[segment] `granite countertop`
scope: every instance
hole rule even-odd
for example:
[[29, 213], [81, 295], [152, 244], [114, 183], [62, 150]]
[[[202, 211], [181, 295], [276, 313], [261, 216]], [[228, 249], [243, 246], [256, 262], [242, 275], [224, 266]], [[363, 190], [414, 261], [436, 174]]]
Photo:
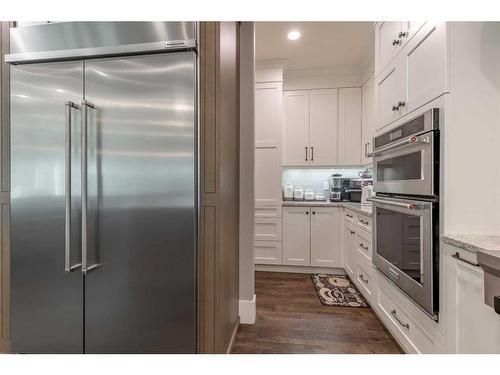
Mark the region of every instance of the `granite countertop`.
[[363, 206], [359, 203], [355, 202], [341, 202], [319, 201], [295, 201], [291, 200], [289, 201], [283, 201], [281, 206], [287, 207], [291, 207], [295, 206], [302, 207], [304, 206], [309, 207], [343, 207], [365, 215], [372, 216], [372, 209], [371, 205], [369, 206]]
[[491, 235], [469, 234], [446, 234], [442, 236], [444, 242], [471, 252], [476, 252], [480, 251], [494, 256], [500, 257], [500, 235]]

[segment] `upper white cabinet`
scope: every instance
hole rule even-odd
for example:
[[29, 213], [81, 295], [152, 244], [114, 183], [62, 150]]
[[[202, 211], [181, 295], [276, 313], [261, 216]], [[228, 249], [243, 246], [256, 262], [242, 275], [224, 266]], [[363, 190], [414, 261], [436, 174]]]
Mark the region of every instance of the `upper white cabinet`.
[[310, 266], [310, 242], [311, 238], [310, 225], [310, 207], [283, 207], [283, 264], [289, 265]]
[[310, 151], [310, 164], [318, 166], [325, 165], [337, 165], [337, 154], [338, 124], [337, 101], [337, 89], [325, 89], [323, 90], [310, 90], [310, 137], [309, 141]]
[[309, 153], [309, 90], [303, 90], [301, 91], [288, 91], [284, 93], [284, 110], [285, 114], [283, 132], [283, 165], [298, 166], [302, 166], [309, 165], [310, 154]]
[[490, 307], [484, 303], [484, 290], [483, 271], [478, 265], [472, 265], [477, 262], [476, 255], [467, 251], [446, 244], [444, 254], [445, 272], [444, 299], [445, 297], [446, 351], [450, 353], [500, 353], [500, 316]]
[[362, 138], [361, 161], [363, 165], [370, 163], [372, 160], [366, 154], [372, 152], [372, 140], [374, 128], [375, 116], [375, 98], [374, 96], [375, 92], [374, 79], [373, 74], [365, 83], [362, 88]]
[[340, 241], [339, 237], [340, 219], [340, 214], [341, 208], [311, 207], [311, 266], [328, 267], [340, 267]]
[[361, 136], [361, 88], [344, 88], [339, 90], [338, 101], [338, 119], [339, 124], [338, 139], [338, 165], [357, 165], [361, 164], [361, 145], [362, 141]]
[[255, 88], [255, 186], [255, 200], [256, 206], [269, 205], [281, 205], [281, 149], [282, 95], [282, 82], [273, 82], [271, 83], [256, 83]]
[[402, 22], [402, 34], [400, 47], [391, 58], [384, 57], [386, 53], [380, 43], [388, 44], [389, 42], [382, 31], [385, 23], [377, 24], [376, 57], [375, 99], [377, 115], [376, 130], [379, 130], [396, 120], [429, 102], [448, 91], [448, 74], [446, 36], [446, 22], [435, 23], [431, 22]]

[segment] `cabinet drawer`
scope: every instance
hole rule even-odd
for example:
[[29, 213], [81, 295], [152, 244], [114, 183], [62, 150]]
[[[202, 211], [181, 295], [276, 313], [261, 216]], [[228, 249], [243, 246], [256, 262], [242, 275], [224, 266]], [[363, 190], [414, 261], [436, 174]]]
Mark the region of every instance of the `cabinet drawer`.
[[256, 264], [282, 264], [282, 243], [277, 241], [254, 241], [254, 256]]
[[281, 241], [282, 237], [282, 218], [275, 218], [255, 217], [255, 240], [274, 241]]
[[254, 209], [254, 212], [255, 218], [266, 217], [274, 217], [281, 218], [281, 212], [282, 208], [281, 205], [258, 206], [257, 206], [257, 204]]
[[364, 215], [358, 214], [356, 216], [356, 224], [363, 229], [370, 233], [371, 233], [372, 229], [372, 218]]
[[355, 220], [356, 214], [353, 212], [348, 210], [344, 210], [344, 217], [347, 222], [351, 223], [355, 223], [356, 218]]
[[371, 262], [372, 258], [372, 246], [371, 235], [368, 233], [358, 229], [356, 232], [356, 241], [355, 246], [359, 255], [365, 257], [367, 261]]
[[388, 328], [409, 353], [435, 353], [439, 345], [438, 332], [435, 323], [416, 306], [395, 286], [391, 283], [380, 273], [376, 271], [378, 287], [378, 293], [377, 308]]
[[356, 271], [356, 276], [358, 283], [357, 283], [360, 290], [364, 297], [371, 303], [373, 302], [373, 293], [376, 289], [374, 286], [374, 280], [372, 270], [370, 263], [365, 261], [358, 257], [359, 260], [357, 264]]

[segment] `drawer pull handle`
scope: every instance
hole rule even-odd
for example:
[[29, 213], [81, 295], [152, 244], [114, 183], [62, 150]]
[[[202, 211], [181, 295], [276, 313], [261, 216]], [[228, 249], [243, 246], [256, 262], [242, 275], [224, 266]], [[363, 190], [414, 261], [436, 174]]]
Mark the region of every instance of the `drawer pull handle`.
[[366, 220], [360, 219], [360, 222], [365, 225], [368, 225], [370, 223]]
[[362, 243], [359, 243], [359, 245], [362, 249], [367, 250], [368, 250], [368, 246], [366, 246]]
[[395, 309], [391, 311], [391, 313], [394, 317], [397, 322], [403, 327], [404, 327], [409, 330], [410, 327], [408, 323], [402, 323], [400, 319], [397, 317], [397, 313]]
[[367, 284], [369, 283], [367, 279], [365, 279], [363, 274], [362, 275], [361, 273], [359, 277], [361, 281], [362, 281], [366, 284]]
[[480, 267], [481, 266], [477, 263], [475, 263], [461, 257], [459, 252], [455, 252], [457, 253], [450, 255], [454, 258], [468, 264], [476, 267]]
[[398, 45], [402, 42], [400, 41], [402, 40], [394, 39], [392, 43], [393, 46]]
[[350, 231], [350, 234], [353, 235], [356, 233], [354, 231]]
[[349, 214], [347, 214], [345, 215], [349, 218], [353, 218], [353, 215]]

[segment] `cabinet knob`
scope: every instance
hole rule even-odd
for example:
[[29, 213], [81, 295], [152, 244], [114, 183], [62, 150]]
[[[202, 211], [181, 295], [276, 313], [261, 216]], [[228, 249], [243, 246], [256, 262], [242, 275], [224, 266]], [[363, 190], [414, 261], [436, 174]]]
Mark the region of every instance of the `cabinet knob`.
[[392, 43], [393, 46], [398, 45], [401, 43], [401, 40], [397, 39], [394, 39]]
[[406, 103], [403, 101], [399, 101], [398, 104], [398, 108], [403, 107], [404, 107]]
[[399, 108], [399, 106], [392, 106], [392, 111], [397, 111]]
[[399, 32], [398, 37], [400, 38], [404, 38], [402, 37], [406, 38], [407, 37], [409, 33], [407, 32]]
[[309, 211], [306, 211], [306, 215], [309, 215]]
[[313, 210], [312, 214], [315, 215], [316, 214]]

